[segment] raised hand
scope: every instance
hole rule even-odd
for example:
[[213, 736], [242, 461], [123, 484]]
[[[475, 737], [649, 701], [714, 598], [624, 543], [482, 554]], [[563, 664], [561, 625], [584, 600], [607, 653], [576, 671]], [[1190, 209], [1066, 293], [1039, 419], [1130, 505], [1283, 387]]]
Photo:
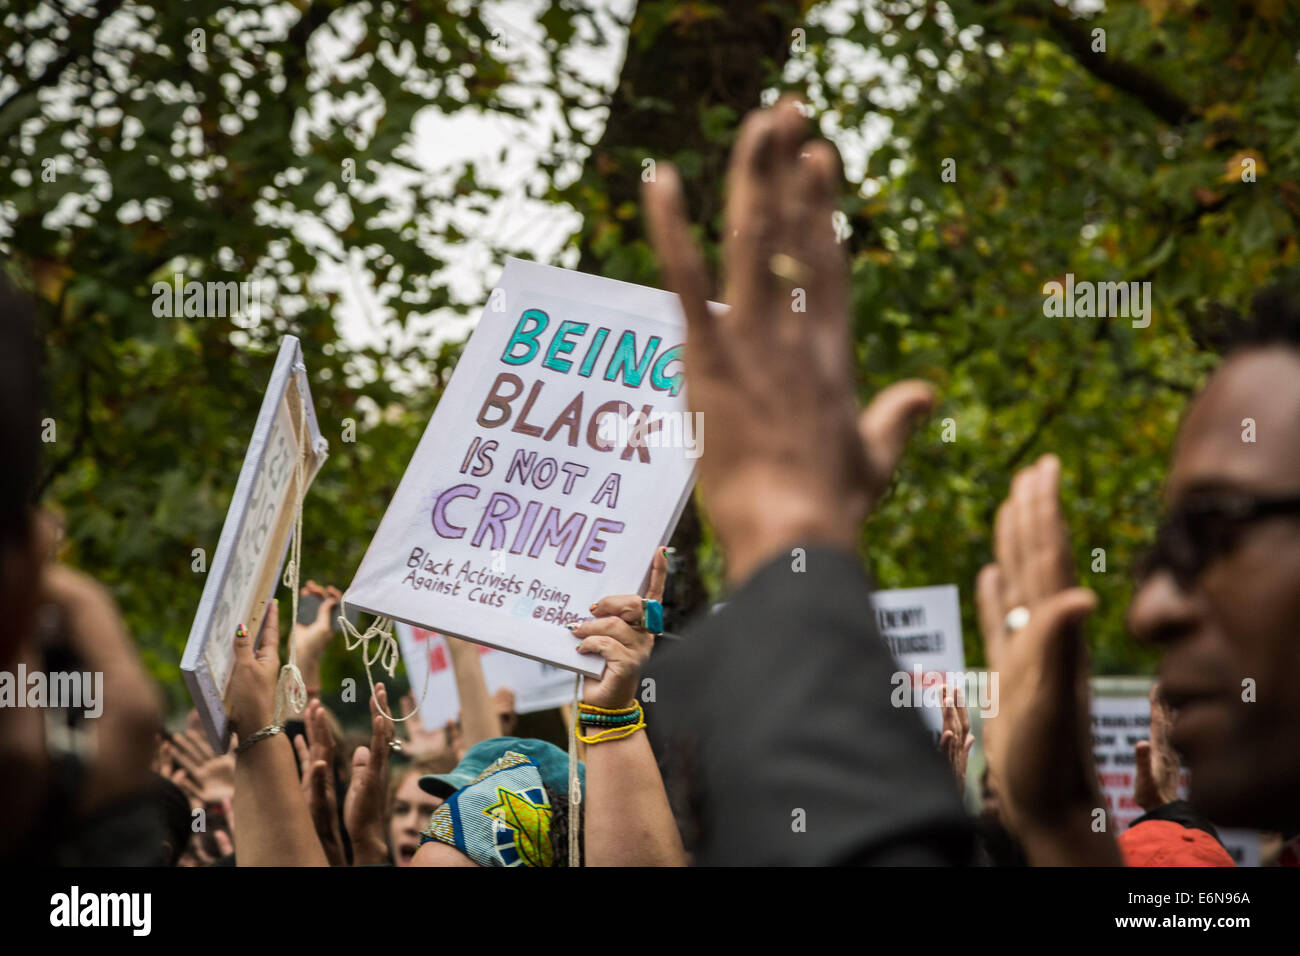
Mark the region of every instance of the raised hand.
[[831, 224], [841, 176], [838, 154], [827, 142], [807, 140], [807, 124], [794, 101], [785, 98], [772, 109], [752, 113], [741, 127], [729, 169], [723, 254], [730, 311], [719, 315], [708, 308], [709, 280], [687, 223], [679, 177], [670, 163], [659, 163], [656, 180], [644, 188], [650, 235], [668, 287], [680, 296], [687, 321], [686, 370], [689, 400], [709, 430], [708, 450], [700, 464], [700, 483], [707, 510], [727, 554], [729, 579], [738, 584], [771, 557], [795, 544], [822, 544], [855, 551], [862, 520], [887, 487], [911, 425], [931, 404], [934, 396], [922, 382], [887, 392], [859, 419], [853, 345], [850, 338], [845, 260]]
[[954, 688], [944, 684], [941, 688], [942, 710], [942, 730], [939, 746], [952, 768], [960, 791], [964, 792], [968, 758], [975, 741], [974, 737], [970, 732], [970, 720], [964, 697], [964, 690], [959, 684]]
[[985, 751], [1009, 827], [1021, 840], [1033, 863], [1119, 863], [1118, 849], [1109, 833], [1092, 829], [1096, 811], [1103, 807], [1091, 747], [1087, 655], [1081, 625], [1096, 603], [1092, 592], [1075, 586], [1069, 542], [1058, 494], [1060, 463], [1049, 454], [1014, 477], [1009, 497], [998, 511], [995, 532], [996, 563], [983, 567], [977, 581], [977, 601], [987, 660], [999, 680], [999, 713], [985, 723]]
[[294, 623], [293, 638], [296, 644], [298, 664], [309, 690], [320, 690], [320, 662], [333, 636], [334, 619], [341, 600], [341, 592], [335, 586], [322, 586], [310, 579], [301, 589], [301, 595], [318, 597], [321, 601], [314, 620], [309, 624]]
[[235, 757], [233, 751], [222, 754], [215, 754], [201, 730], [192, 727], [170, 737], [163, 745], [164, 759], [178, 766], [186, 782], [178, 781], [173, 773], [173, 778], [199, 806], [214, 806], [234, 797]]
[[311, 700], [304, 713], [305, 734], [293, 738], [301, 774], [301, 789], [318, 836], [331, 866], [341, 866], [347, 863], [339, 824], [337, 797], [334, 783], [335, 740], [326, 718], [325, 706], [318, 700]]
[[344, 820], [353, 848], [354, 865], [381, 864], [389, 861], [386, 833], [387, 798], [390, 744], [393, 739], [393, 723], [379, 711], [390, 713], [385, 685], [377, 683], [370, 704], [372, 719], [372, 734], [370, 747], [359, 746], [353, 754], [352, 774], [344, 803]]
[[1150, 721], [1149, 740], [1139, 741], [1135, 747], [1135, 785], [1134, 796], [1136, 803], [1148, 812], [1177, 799], [1180, 770], [1180, 759], [1169, 740], [1170, 712], [1157, 684], [1152, 687], [1149, 695], [1150, 705]]
[[[642, 597], [635, 595], [617, 595], [600, 599], [590, 609], [595, 617], [570, 626], [571, 633], [582, 639], [577, 649], [581, 653], [599, 654], [607, 663], [600, 681], [588, 679], [583, 683], [583, 701], [592, 705], [612, 709], [630, 707], [635, 701], [641, 671], [649, 657], [654, 645], [654, 636], [642, 627]], [[658, 601], [662, 600], [667, 573], [667, 561], [662, 549], [657, 549], [652, 560], [651, 573], [644, 599]]]
[[442, 727], [430, 729], [425, 726], [417, 709], [417, 702], [413, 694], [408, 693], [401, 700], [402, 713], [412, 714], [403, 724], [408, 735], [403, 744], [403, 753], [414, 761], [449, 761], [454, 764], [455, 760], [455, 722], [450, 720]]

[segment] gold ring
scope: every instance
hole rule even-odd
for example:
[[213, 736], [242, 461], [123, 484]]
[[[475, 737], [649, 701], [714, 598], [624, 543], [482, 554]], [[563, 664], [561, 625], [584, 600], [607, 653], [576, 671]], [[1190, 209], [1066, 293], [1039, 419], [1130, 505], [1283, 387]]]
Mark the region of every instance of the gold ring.
[[769, 258], [769, 270], [778, 277], [787, 281], [796, 286], [805, 286], [811, 275], [811, 269], [800, 261], [784, 253], [776, 253]]

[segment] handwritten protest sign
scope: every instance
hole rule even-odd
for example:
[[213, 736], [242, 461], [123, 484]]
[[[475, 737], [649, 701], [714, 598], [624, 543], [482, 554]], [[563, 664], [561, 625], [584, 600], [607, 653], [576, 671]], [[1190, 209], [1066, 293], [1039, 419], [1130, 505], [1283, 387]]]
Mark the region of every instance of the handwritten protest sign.
[[934, 702], [938, 699], [938, 686], [946, 681], [951, 685], [961, 684], [969, 709], [981, 707], [981, 698], [988, 696], [986, 675], [965, 675], [958, 587], [954, 585], [936, 586], [876, 591], [871, 595], [880, 634], [901, 666], [894, 679], [894, 696], [905, 706], [919, 707], [927, 727], [938, 735], [942, 728], [942, 711]]
[[[460, 710], [459, 694], [445, 638], [441, 634], [399, 623], [395, 626], [413, 695], [420, 704], [420, 718], [427, 728], [436, 728], [457, 718]], [[561, 706], [571, 699], [573, 688], [573, 673], [552, 665], [480, 645], [482, 671], [490, 693], [505, 686], [515, 693], [515, 712], [522, 714]]]
[[[1134, 799], [1136, 770], [1135, 745], [1150, 736], [1150, 705], [1144, 691], [1142, 696], [1111, 696], [1094, 694], [1092, 700], [1093, 749], [1102, 791], [1116, 833], [1122, 832], [1146, 812]], [[1250, 830], [1216, 828], [1221, 841], [1238, 866], [1259, 866], [1259, 833]], [[1186, 798], [1188, 771], [1183, 768], [1180, 774], [1179, 796]]]
[[598, 677], [604, 666], [600, 657], [575, 653], [576, 641], [563, 625], [588, 617], [588, 606], [605, 594], [639, 592], [646, 579], [654, 546], [666, 543], [689, 493], [696, 460], [704, 448], [702, 428], [685, 404], [683, 363], [684, 323], [677, 297], [664, 292], [510, 258], [346, 594], [345, 602], [362, 610]]
[[223, 703], [233, 666], [233, 638], [240, 623], [256, 633], [277, 584], [291, 536], [298, 498], [297, 469], [299, 454], [305, 454], [304, 486], [308, 486], [326, 457], [327, 446], [317, 422], [298, 339], [287, 335], [282, 343], [240, 472], [182, 659], [181, 669], [213, 749], [224, 752], [229, 741], [229, 726]]

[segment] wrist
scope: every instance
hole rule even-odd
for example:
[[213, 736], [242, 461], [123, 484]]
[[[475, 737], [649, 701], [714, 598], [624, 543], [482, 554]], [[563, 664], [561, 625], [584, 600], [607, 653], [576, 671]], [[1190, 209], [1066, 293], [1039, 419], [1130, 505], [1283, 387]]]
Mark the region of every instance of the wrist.
[[[732, 501], [742, 501], [742, 506], [727, 505], [711, 510], [726, 555], [728, 580], [734, 586], [742, 584], [760, 568], [779, 555], [788, 556], [794, 548], [828, 547], [855, 554], [858, 548], [861, 520], [845, 501], [836, 501], [831, 493], [817, 494], [804, 489], [795, 491], [789, 484], [777, 485], [769, 482], [752, 482], [747, 489], [737, 488], [727, 492]], [[743, 502], [754, 502], [754, 507], [744, 507]]]

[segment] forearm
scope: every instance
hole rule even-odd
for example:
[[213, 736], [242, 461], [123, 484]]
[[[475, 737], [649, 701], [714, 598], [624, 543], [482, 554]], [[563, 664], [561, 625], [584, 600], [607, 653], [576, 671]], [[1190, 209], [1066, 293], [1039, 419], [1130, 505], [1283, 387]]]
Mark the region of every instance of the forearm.
[[447, 641], [457, 685], [461, 710], [461, 729], [464, 746], [468, 748], [481, 741], [501, 736], [500, 722], [488, 692], [477, 645], [449, 637]]
[[237, 823], [235, 838], [236, 860], [239, 866], [327, 866], [328, 862], [315, 830], [308, 808], [301, 794], [290, 741], [281, 733], [255, 743], [237, 758], [234, 812]]
[[590, 866], [683, 866], [687, 860], [653, 753], [645, 733], [637, 732], [628, 737], [587, 747], [586, 794], [583, 808], [586, 864]]

